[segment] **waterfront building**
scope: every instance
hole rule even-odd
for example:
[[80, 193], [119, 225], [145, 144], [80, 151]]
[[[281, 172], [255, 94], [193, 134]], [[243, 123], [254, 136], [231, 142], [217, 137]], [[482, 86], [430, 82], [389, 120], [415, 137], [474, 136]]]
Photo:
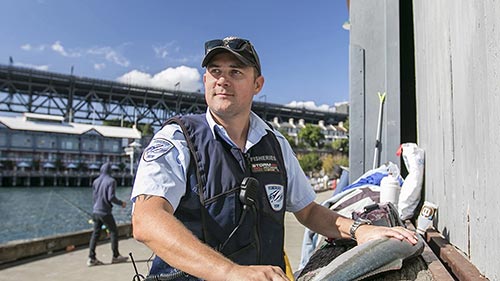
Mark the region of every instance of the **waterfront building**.
[[31, 178], [47, 175], [62, 175], [94, 174], [98, 173], [101, 164], [108, 161], [112, 163], [113, 169], [117, 172], [126, 173], [130, 168], [129, 154], [125, 153], [125, 148], [129, 148], [134, 144], [132, 149], [137, 150], [137, 144], [141, 143], [142, 134], [136, 127], [128, 128], [102, 125], [65, 122], [63, 117], [59, 116], [29, 113], [18, 116], [0, 116], [0, 169], [3, 176], [27, 175]]

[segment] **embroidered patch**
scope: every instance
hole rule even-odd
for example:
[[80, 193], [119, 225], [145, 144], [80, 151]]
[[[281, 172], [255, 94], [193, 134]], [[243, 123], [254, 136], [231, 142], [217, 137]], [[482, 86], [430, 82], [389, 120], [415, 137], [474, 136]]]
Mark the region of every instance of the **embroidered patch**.
[[279, 173], [280, 171], [277, 161], [276, 157], [273, 155], [261, 155], [259, 156], [253, 156], [249, 158], [251, 163], [251, 168], [253, 173], [270, 172], [274, 172]]
[[267, 195], [268, 200], [271, 206], [274, 211], [279, 211], [283, 208], [284, 194], [284, 188], [282, 185], [272, 184], [267, 184], [269, 185], [265, 185], [265, 188]]
[[253, 173], [266, 172], [279, 172], [279, 169], [277, 163], [251, 163], [252, 171]]
[[164, 155], [171, 150], [174, 146], [169, 140], [160, 138], [156, 138], [158, 139], [153, 139], [146, 149], [144, 151], [143, 156], [143, 160], [147, 162], [150, 162], [155, 160]]

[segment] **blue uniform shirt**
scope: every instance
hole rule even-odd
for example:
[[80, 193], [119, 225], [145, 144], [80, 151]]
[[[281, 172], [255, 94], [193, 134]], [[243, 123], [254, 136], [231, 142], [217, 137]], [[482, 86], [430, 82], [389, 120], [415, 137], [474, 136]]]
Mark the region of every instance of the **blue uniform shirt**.
[[[142, 194], [159, 196], [166, 198], [175, 210], [186, 190], [186, 173], [190, 160], [190, 153], [183, 133], [178, 125], [167, 125], [157, 132], [143, 153], [138, 167], [131, 198], [133, 202], [137, 196]], [[311, 203], [315, 199], [315, 194], [287, 140], [280, 133], [274, 132], [281, 146], [288, 177], [288, 185], [286, 211], [295, 212], [299, 211]], [[250, 126], [244, 152], [248, 150], [264, 136], [269, 126], [259, 117], [251, 111], [250, 120]], [[206, 118], [212, 132], [216, 130], [230, 145], [236, 146], [223, 127], [217, 124], [207, 109]]]

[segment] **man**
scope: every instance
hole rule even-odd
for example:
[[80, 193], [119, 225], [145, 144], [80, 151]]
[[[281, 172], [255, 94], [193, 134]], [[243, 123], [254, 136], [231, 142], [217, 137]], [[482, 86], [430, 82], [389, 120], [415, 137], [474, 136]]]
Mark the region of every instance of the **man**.
[[179, 273], [179, 280], [286, 280], [283, 254], [284, 237], [284, 211], [293, 212], [298, 220], [307, 227], [325, 236], [335, 238], [353, 236], [360, 243], [383, 236], [387, 236], [416, 243], [415, 234], [403, 228], [390, 228], [376, 227], [342, 217], [314, 202], [315, 195], [286, 139], [251, 111], [252, 100], [261, 90], [264, 84], [259, 57], [249, 40], [233, 37], [220, 40], [212, 40], [205, 43], [205, 56], [201, 65], [207, 69], [203, 77], [205, 88], [205, 97], [208, 107], [206, 114], [182, 117], [168, 122], [154, 137], [144, 152], [138, 168], [132, 196], [135, 205], [132, 219], [135, 238], [150, 247], [156, 255], [149, 275], [165, 274], [170, 276]]
[[111, 263], [117, 263], [124, 262], [129, 258], [120, 255], [118, 248], [118, 232], [115, 220], [112, 214], [112, 204], [120, 205], [124, 209], [126, 206], [126, 202], [118, 199], [115, 195], [116, 181], [111, 175], [111, 163], [104, 163], [100, 169], [100, 175], [94, 180], [92, 185], [93, 191], [93, 213], [92, 215], [94, 224], [89, 246], [89, 258], [87, 262], [88, 266], [102, 265], [104, 263], [96, 258], [96, 243], [100, 235], [101, 229], [104, 224], [109, 231], [111, 240], [111, 246], [113, 253]]

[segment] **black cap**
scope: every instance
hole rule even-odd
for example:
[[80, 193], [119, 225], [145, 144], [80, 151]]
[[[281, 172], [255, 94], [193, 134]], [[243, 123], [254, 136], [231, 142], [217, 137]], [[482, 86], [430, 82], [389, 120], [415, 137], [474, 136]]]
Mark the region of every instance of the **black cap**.
[[218, 39], [207, 41], [205, 44], [205, 56], [202, 62], [202, 67], [206, 67], [212, 58], [219, 53], [228, 51], [241, 61], [244, 65], [256, 67], [259, 76], [261, 73], [261, 67], [259, 58], [253, 46], [249, 40], [244, 39], [236, 37], [227, 37], [223, 39]]

